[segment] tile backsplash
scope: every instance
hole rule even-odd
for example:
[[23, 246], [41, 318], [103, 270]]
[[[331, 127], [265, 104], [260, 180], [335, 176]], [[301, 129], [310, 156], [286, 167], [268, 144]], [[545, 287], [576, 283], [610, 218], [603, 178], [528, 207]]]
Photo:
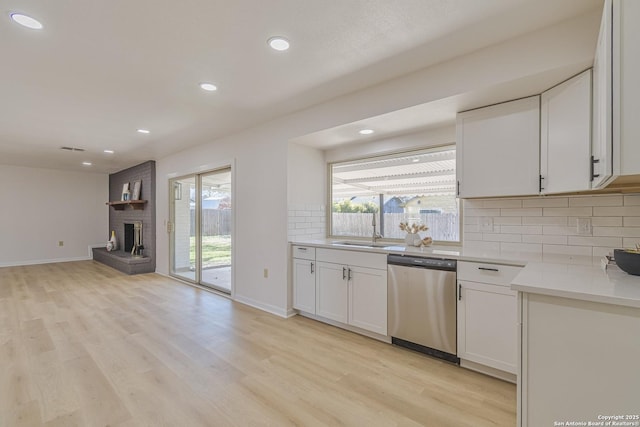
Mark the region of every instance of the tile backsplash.
[[288, 204], [288, 240], [321, 239], [326, 238], [326, 216], [325, 205], [321, 204]]
[[[616, 248], [633, 247], [640, 242], [640, 194], [618, 195], [565, 196], [561, 197], [553, 196], [524, 198], [463, 200], [463, 242], [465, 246], [494, 251], [506, 251], [587, 256], [603, 256]], [[578, 226], [579, 221], [582, 226], [580, 231]]]

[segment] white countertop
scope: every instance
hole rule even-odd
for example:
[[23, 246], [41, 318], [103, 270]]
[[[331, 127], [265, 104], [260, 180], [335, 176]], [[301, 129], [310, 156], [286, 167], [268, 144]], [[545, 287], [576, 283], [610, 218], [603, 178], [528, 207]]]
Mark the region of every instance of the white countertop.
[[608, 267], [606, 271], [599, 266], [541, 263], [531, 262], [516, 276], [511, 285], [512, 289], [524, 292], [575, 299], [640, 308], [640, 276], [629, 275], [614, 265]]
[[599, 258], [560, 255], [546, 255], [518, 252], [490, 252], [462, 246], [435, 245], [421, 248], [390, 244], [384, 247], [367, 247], [342, 245], [330, 239], [290, 242], [296, 245], [306, 245], [318, 247], [379, 253], [389, 253], [441, 258], [455, 259], [461, 261], [480, 262], [521, 266], [525, 266], [511, 284], [512, 289], [525, 292], [640, 308], [640, 276], [629, 275], [615, 266], [610, 266], [606, 272], [601, 268]]

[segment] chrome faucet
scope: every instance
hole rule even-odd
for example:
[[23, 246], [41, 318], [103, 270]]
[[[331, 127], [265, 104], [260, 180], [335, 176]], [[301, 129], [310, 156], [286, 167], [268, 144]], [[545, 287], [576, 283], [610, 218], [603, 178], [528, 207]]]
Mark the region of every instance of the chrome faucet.
[[376, 223], [376, 212], [373, 212], [372, 221], [373, 230], [372, 239], [372, 243], [375, 244], [377, 240], [383, 237], [380, 233], [377, 233], [376, 228], [377, 224]]

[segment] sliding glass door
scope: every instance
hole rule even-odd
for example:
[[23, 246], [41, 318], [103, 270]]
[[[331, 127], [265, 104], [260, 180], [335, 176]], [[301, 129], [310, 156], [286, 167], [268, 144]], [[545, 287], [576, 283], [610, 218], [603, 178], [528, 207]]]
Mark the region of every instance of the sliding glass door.
[[171, 221], [172, 225], [171, 248], [171, 275], [227, 293], [231, 293], [232, 281], [231, 269], [232, 263], [232, 234], [233, 220], [231, 181], [231, 168], [226, 168], [218, 170], [170, 180]]

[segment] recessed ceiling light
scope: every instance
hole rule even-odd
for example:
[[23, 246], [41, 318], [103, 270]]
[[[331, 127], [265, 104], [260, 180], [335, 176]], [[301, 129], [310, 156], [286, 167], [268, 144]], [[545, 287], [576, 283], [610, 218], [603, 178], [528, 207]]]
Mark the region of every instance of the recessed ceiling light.
[[81, 163], [83, 164], [81, 165], [88, 166], [92, 166], [92, 163], [87, 161], [85, 161]]
[[374, 130], [370, 129], [363, 129], [359, 131], [360, 134], [365, 135], [369, 135], [374, 133]]
[[140, 133], [145, 134], [149, 134], [150, 132], [149, 130], [145, 129], [137, 129], [137, 132]]
[[10, 16], [13, 21], [25, 27], [32, 29], [36, 29], [38, 30], [43, 28], [43, 26], [40, 22], [33, 18], [29, 16], [23, 14], [17, 13], [11, 13]]
[[110, 154], [114, 154], [114, 150], [105, 149], [104, 152], [105, 153]]
[[285, 38], [280, 36], [273, 36], [275, 37], [271, 37], [268, 41], [269, 46], [273, 49], [279, 51], [285, 51], [289, 49], [290, 45], [289, 41]]
[[217, 90], [217, 86], [211, 83], [201, 83], [200, 86], [201, 89], [208, 91], [215, 91]]

